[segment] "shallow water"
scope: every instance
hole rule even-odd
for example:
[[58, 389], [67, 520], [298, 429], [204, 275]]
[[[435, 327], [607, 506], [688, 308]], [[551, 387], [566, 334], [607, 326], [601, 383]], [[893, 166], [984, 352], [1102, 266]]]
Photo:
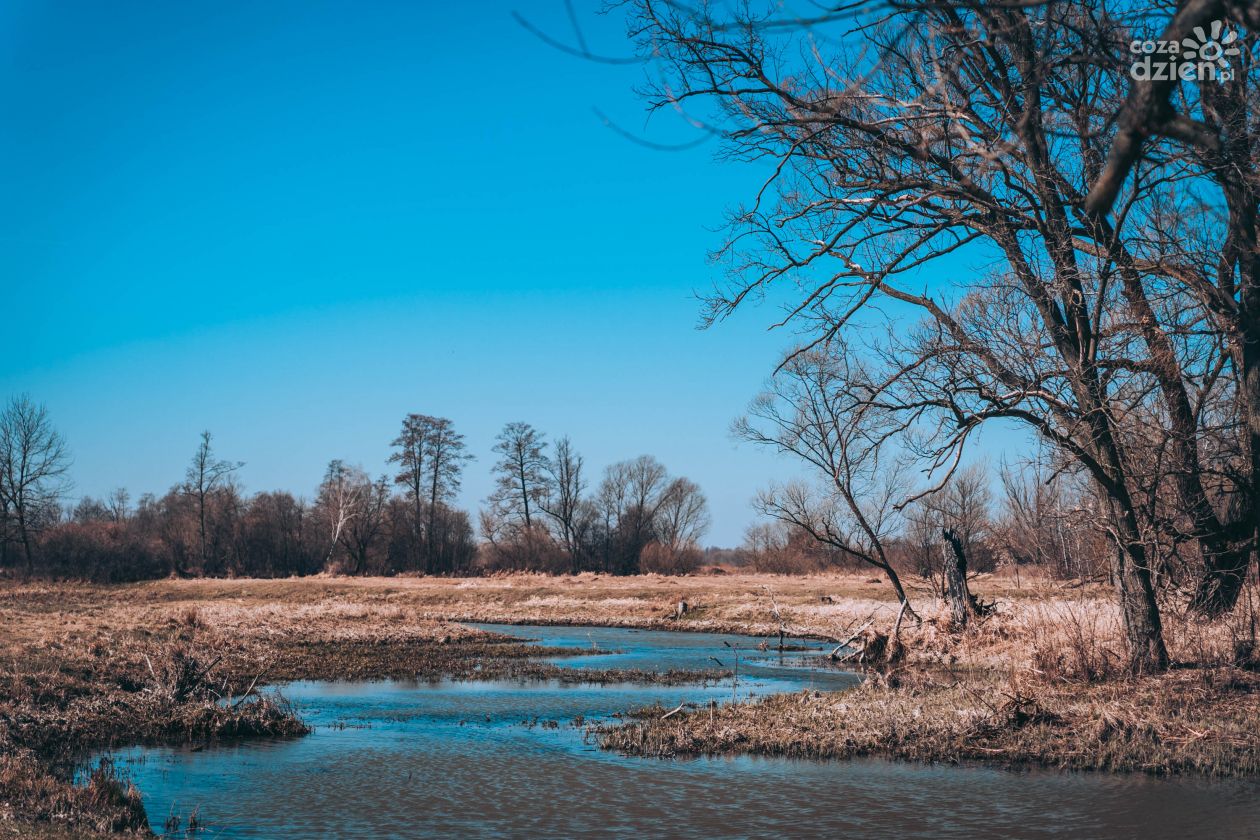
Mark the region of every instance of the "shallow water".
[[152, 825], [159, 830], [169, 814], [198, 811], [210, 838], [522, 837], [1072, 837], [1260, 837], [1260, 784], [1160, 779], [1089, 774], [1031, 773], [873, 761], [820, 762], [740, 757], [670, 761], [629, 758], [597, 750], [570, 721], [580, 715], [589, 719], [656, 702], [666, 705], [717, 700], [808, 688], [837, 690], [856, 681], [853, 675], [824, 668], [808, 654], [750, 650], [759, 638], [601, 628], [481, 626], [559, 646], [589, 648], [592, 653], [553, 660], [567, 667], [689, 668], [731, 666], [739, 649], [739, 681], [706, 686], [574, 685], [551, 682], [436, 682], [294, 683], [284, 688], [315, 732], [299, 740], [251, 742], [207, 749], [135, 748], [114, 756], [143, 792]]

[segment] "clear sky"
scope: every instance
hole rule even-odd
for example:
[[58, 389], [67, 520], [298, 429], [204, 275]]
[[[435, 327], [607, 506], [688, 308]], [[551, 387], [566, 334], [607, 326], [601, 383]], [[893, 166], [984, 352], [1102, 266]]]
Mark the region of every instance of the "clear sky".
[[[692, 136], [666, 117], [645, 125], [646, 111], [632, 91], [643, 69], [584, 62], [546, 46], [511, 19], [515, 7], [546, 31], [570, 37], [563, 2], [387, 3], [48, 3], [6, 1], [0, 7], [0, 265], [7, 315], [0, 339], [0, 396], [24, 391], [46, 404], [73, 450], [75, 494], [104, 495], [115, 486], [160, 493], [179, 480], [203, 428], [213, 431], [220, 456], [247, 462], [240, 476], [248, 491], [285, 488], [310, 497], [329, 459], [340, 458], [380, 473], [405, 412], [450, 416], [476, 454], [459, 501], [474, 510], [489, 491], [493, 436], [506, 421], [527, 420], [554, 437], [568, 433], [587, 458], [593, 484], [606, 463], [648, 452], [701, 484], [710, 499], [714, 524], [707, 543], [736, 545], [753, 515], [747, 502], [768, 479], [794, 474], [794, 467], [731, 440], [728, 430], [793, 336], [764, 330], [774, 312], [755, 308], [714, 329], [698, 331], [696, 293], [710, 287], [721, 271], [707, 261], [724, 208], [748, 196], [760, 173], [715, 159], [713, 145], [674, 154], [643, 148], [610, 131], [591, 110], [597, 106], [626, 127], [667, 143]], [[622, 23], [576, 4], [595, 51], [624, 55]]]

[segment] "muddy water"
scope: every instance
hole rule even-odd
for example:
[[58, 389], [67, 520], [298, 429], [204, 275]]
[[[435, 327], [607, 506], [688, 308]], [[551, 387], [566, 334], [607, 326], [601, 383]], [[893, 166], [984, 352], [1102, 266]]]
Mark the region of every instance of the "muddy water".
[[748, 650], [760, 640], [743, 637], [588, 628], [492, 627], [549, 644], [579, 647], [591, 653], [556, 661], [569, 667], [616, 665], [664, 669], [732, 666], [739, 647], [739, 681], [706, 686], [576, 685], [543, 682], [295, 683], [284, 689], [316, 730], [307, 738], [204, 749], [137, 748], [115, 756], [143, 791], [152, 824], [159, 831], [169, 814], [198, 811], [208, 837], [239, 838], [519, 837], [1109, 837], [1130, 838], [1260, 837], [1260, 785], [913, 765], [879, 761], [819, 762], [743, 758], [666, 761], [627, 758], [595, 749], [570, 722], [656, 702], [673, 705], [811, 688], [834, 691], [853, 683], [853, 676], [825, 669], [809, 654]]

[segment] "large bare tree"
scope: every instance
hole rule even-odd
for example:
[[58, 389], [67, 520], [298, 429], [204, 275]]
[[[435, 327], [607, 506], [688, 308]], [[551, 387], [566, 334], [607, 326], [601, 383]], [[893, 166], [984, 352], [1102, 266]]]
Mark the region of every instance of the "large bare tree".
[[[924, 453], [940, 463], [955, 462], [977, 427], [997, 418], [1019, 422], [1067, 455], [1096, 484], [1116, 548], [1113, 568], [1134, 670], [1157, 671], [1168, 664], [1151, 572], [1154, 546], [1170, 540], [1194, 543], [1209, 573], [1199, 604], [1206, 612], [1231, 604], [1230, 585], [1254, 550], [1256, 511], [1255, 445], [1248, 431], [1214, 450], [1222, 426], [1207, 422], [1232, 397], [1238, 417], [1249, 416], [1247, 355], [1258, 346], [1238, 319], [1257, 321], [1233, 267], [1208, 287], [1151, 246], [1161, 231], [1164, 241], [1196, 241], [1194, 228], [1216, 224], [1193, 188], [1224, 170], [1205, 174], [1189, 120], [1167, 120], [1143, 136], [1144, 154], [1133, 157], [1109, 215], [1087, 195], [1112, 167], [1115, 120], [1128, 106], [1132, 6], [1102, 2], [1007, 4], [973, 2], [900, 4], [852, 27], [851, 10], [807, 24], [775, 5], [693, 7], [644, 1], [632, 5], [632, 26], [660, 77], [651, 94], [657, 107], [685, 109], [723, 138], [729, 158], [769, 162], [769, 179], [751, 202], [732, 213], [731, 236], [721, 254], [732, 268], [732, 285], [714, 296], [709, 316], [719, 319], [754, 298], [788, 286], [787, 319], [813, 324], [819, 340], [875, 324], [887, 331], [878, 349], [888, 377], [870, 398], [886, 410], [935, 413], [945, 425]], [[1208, 109], [1237, 87], [1234, 109], [1214, 126], [1219, 138], [1240, 130], [1254, 66], [1247, 57], [1238, 81], [1194, 94]], [[1252, 241], [1216, 226], [1207, 236], [1230, 263], [1255, 250]], [[1255, 145], [1242, 135], [1224, 144], [1248, 160]], [[1180, 514], [1152, 502], [1173, 493]], [[1254, 199], [1242, 197], [1237, 213], [1254, 215]]]

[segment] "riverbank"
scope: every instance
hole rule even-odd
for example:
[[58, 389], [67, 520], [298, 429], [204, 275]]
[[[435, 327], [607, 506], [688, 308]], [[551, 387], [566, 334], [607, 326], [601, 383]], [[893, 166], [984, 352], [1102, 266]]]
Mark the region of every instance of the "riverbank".
[[528, 575], [472, 579], [170, 580], [116, 587], [0, 583], [0, 740], [5, 748], [0, 773], [0, 833], [33, 820], [81, 830], [141, 829], [137, 794], [105, 767], [80, 787], [65, 782], [66, 763], [85, 749], [135, 742], [198, 742], [239, 735], [300, 735], [304, 726], [283, 700], [260, 687], [296, 679], [366, 679], [459, 676], [687, 682], [697, 674], [564, 670], [535, 659], [548, 651], [470, 629], [458, 622], [581, 624], [818, 637], [881, 649], [865, 686], [843, 694], [791, 695], [710, 712], [648, 715], [598, 733], [606, 747], [640, 755], [751, 753], [821, 757], [876, 755], [934, 761], [963, 760], [1161, 773], [1249, 775], [1260, 771], [1259, 692], [1243, 615], [1212, 624], [1169, 620], [1169, 647], [1180, 667], [1164, 676], [1130, 680], [1119, 672], [1119, 624], [1106, 590], [982, 576], [972, 588], [999, 610], [963, 633], [952, 633], [925, 592], [915, 593], [923, 623], [905, 620], [891, 640], [897, 612], [878, 578], [837, 574], [796, 578], [754, 575], [615, 578], [588, 574], [570, 579]]
[[1014, 768], [1031, 767], [1149, 773], [1159, 775], [1190, 773], [1220, 778], [1260, 774], [1260, 740], [1257, 736], [1259, 678], [1255, 674], [1221, 669], [1178, 671], [1163, 677], [1089, 685], [1048, 683], [1031, 679], [1001, 679], [991, 675], [913, 674], [889, 680], [881, 675], [841, 695], [813, 692], [769, 697], [757, 702], [668, 716], [665, 709], [640, 710], [631, 722], [593, 728], [602, 745], [625, 754], [664, 758], [743, 754], [818, 759], [840, 759], [871, 756], [930, 762], [977, 762]]

